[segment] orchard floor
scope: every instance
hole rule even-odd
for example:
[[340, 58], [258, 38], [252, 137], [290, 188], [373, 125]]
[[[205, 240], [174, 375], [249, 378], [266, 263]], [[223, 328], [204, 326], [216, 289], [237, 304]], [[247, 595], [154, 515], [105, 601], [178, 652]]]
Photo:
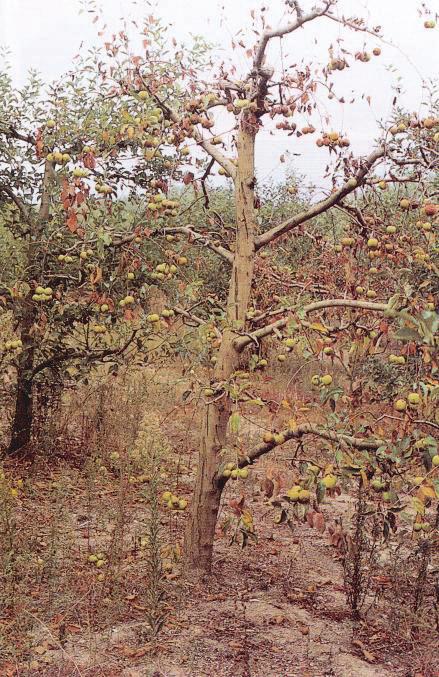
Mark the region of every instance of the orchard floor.
[[[292, 531], [286, 524], [274, 525], [274, 510], [260, 490], [260, 480], [265, 477], [268, 462], [265, 458], [245, 482], [246, 504], [253, 514], [259, 540], [243, 549], [218, 533], [212, 575], [207, 579], [188, 582], [182, 575], [177, 544], [181, 544], [186, 516], [161, 507], [162, 541], [169, 546], [165, 591], [164, 626], [152, 644], [147, 625], [147, 558], [140, 541], [146, 527], [146, 506], [142, 486], [129, 484], [110, 472], [90, 478], [90, 471], [59, 460], [55, 467], [39, 460], [13, 501], [17, 548], [14, 575], [2, 574], [10, 588], [3, 591], [0, 615], [0, 677], [20, 676], [149, 677], [428, 677], [439, 676], [439, 656], [436, 639], [426, 633], [414, 640], [403, 628], [390, 628], [380, 602], [371, 604], [366, 617], [357, 623], [352, 622], [343, 589], [343, 575], [338, 550], [330, 543], [328, 535], [299, 522]], [[194, 441], [176, 417], [167, 429], [175, 449], [179, 449], [179, 495], [191, 498]], [[347, 521], [355, 501], [344, 494], [322, 505], [328, 524], [337, 516]], [[239, 498], [243, 482], [234, 482], [227, 490], [219, 523], [230, 513], [230, 499]], [[87, 561], [89, 553], [106, 552], [107, 564], [100, 570]], [[12, 483], [25, 475], [23, 467], [6, 465], [7, 477]], [[171, 459], [160, 480], [162, 491], [175, 472], [175, 460]], [[278, 457], [274, 463], [288, 470], [288, 464]], [[287, 458], [292, 449], [281, 452]]]

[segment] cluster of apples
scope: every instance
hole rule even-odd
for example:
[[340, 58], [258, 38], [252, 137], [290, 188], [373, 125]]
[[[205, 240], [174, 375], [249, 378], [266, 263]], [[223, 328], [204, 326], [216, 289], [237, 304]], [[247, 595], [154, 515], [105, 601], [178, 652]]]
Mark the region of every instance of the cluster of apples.
[[406, 410], [408, 406], [415, 408], [421, 404], [421, 397], [417, 392], [412, 392], [408, 394], [406, 399], [401, 398], [395, 401], [394, 407], [397, 411], [402, 412]]
[[316, 145], [319, 147], [327, 146], [325, 147], [333, 147], [337, 146], [342, 147], [346, 147], [350, 146], [350, 142], [348, 138], [340, 136], [339, 132], [333, 131], [323, 133], [322, 137], [319, 137], [316, 141]]
[[328, 66], [328, 70], [330, 71], [334, 71], [336, 70], [341, 71], [345, 69], [348, 65], [345, 59], [341, 58], [336, 58], [338, 59], [333, 59], [329, 62]]
[[[439, 125], [439, 119], [431, 116], [420, 120], [417, 116], [407, 119], [401, 120], [390, 127], [389, 131], [392, 136], [396, 136], [398, 134], [402, 134], [408, 130], [408, 128], [415, 129], [434, 130], [435, 127]], [[439, 133], [436, 133], [433, 138], [434, 141], [437, 141], [439, 137]]]
[[247, 467], [239, 468], [236, 463], [228, 462], [225, 466], [222, 472], [222, 477], [230, 478], [235, 480], [239, 478], [242, 479], [247, 479], [249, 472]]
[[151, 479], [150, 475], [145, 474], [141, 474], [141, 475], [134, 476], [130, 476], [129, 478], [129, 482], [131, 485], [144, 484], [150, 481]]
[[302, 486], [297, 484], [292, 486], [286, 493], [286, 498], [291, 502], [309, 503], [311, 496], [311, 492], [307, 489], [303, 488]]
[[[373, 299], [377, 297], [377, 293], [376, 291], [372, 289], [368, 289], [366, 290], [364, 286], [358, 285], [355, 290], [357, 295], [362, 296], [360, 295], [365, 295], [368, 299]], [[379, 270], [375, 269], [373, 271], [371, 268], [369, 272], [373, 272], [373, 273], [378, 272], [378, 271]]]
[[74, 257], [70, 255], [60, 254], [58, 257], [58, 261], [61, 262], [67, 263], [71, 263], [73, 262], [75, 257]]
[[42, 302], [49, 301], [53, 300], [53, 292], [52, 288], [48, 287], [43, 288], [42, 286], [36, 286], [35, 292], [32, 296], [32, 300], [38, 302]]
[[[178, 271], [177, 265], [170, 263], [163, 262], [155, 266], [157, 267], [155, 269], [150, 275], [151, 279], [158, 280], [162, 281], [166, 279], [171, 279], [175, 276]], [[183, 266], [188, 264], [188, 259], [184, 256], [180, 256], [176, 258], [176, 262], [179, 266]]]
[[[384, 252], [389, 252], [393, 251], [394, 247], [393, 243], [389, 242], [385, 242], [383, 248], [381, 244], [377, 238], [372, 237], [367, 240], [368, 256], [371, 261], [375, 259], [383, 256]], [[394, 234], [397, 230], [395, 226], [389, 225], [386, 229], [387, 234]]]
[[169, 491], [164, 491], [162, 494], [162, 499], [164, 503], [166, 503], [167, 507], [173, 510], [183, 511], [187, 508], [188, 502], [186, 499], [180, 498]]
[[55, 151], [47, 153], [46, 160], [54, 164], [60, 164], [65, 165], [71, 161], [71, 156], [67, 153], [63, 153], [59, 151]]
[[399, 365], [403, 365], [407, 362], [406, 361], [405, 357], [402, 355], [396, 355], [392, 353], [391, 353], [388, 358], [389, 363], [392, 364]]
[[113, 189], [109, 184], [105, 183], [98, 183], [95, 185], [95, 189], [98, 194], [106, 195], [110, 195], [113, 191]]
[[146, 320], [151, 323], [153, 324], [160, 321], [160, 316], [156, 313], [151, 313], [146, 316]]
[[263, 442], [267, 444], [271, 444], [280, 445], [284, 443], [285, 441], [285, 436], [281, 433], [277, 433], [265, 432], [263, 436]]
[[171, 279], [177, 272], [177, 265], [165, 263], [161, 263], [156, 266], [155, 271], [150, 274], [151, 279], [160, 280]]
[[21, 339], [15, 339], [11, 340], [7, 340], [4, 345], [4, 349], [7, 351], [12, 350], [16, 350], [22, 348], [23, 345]]
[[218, 347], [219, 343], [218, 342], [219, 338], [215, 330], [215, 325], [211, 324], [206, 327], [207, 332], [203, 335], [202, 335], [201, 339], [204, 343], [208, 343], [212, 345], [212, 347]]
[[90, 173], [88, 169], [80, 167], [75, 167], [72, 172], [73, 176], [76, 178], [84, 178], [88, 177]]
[[[370, 61], [371, 60], [371, 56], [369, 52], [365, 51], [360, 51], [355, 54], [355, 59], [361, 62], [366, 63]], [[379, 56], [381, 53], [381, 49], [377, 47], [373, 49], [372, 54], [375, 56]]]
[[157, 193], [151, 197], [147, 205], [147, 209], [152, 212], [156, 212], [161, 213], [165, 215], [172, 216], [177, 216], [178, 212], [179, 202], [178, 200], [171, 200], [167, 198], [163, 193]]
[[333, 380], [332, 376], [330, 374], [326, 374], [322, 376], [316, 374], [312, 376], [311, 380], [311, 384], [314, 386], [324, 386], [328, 387], [332, 384]]
[[98, 568], [101, 568], [106, 564], [107, 560], [104, 553], [100, 552], [95, 554], [90, 554], [88, 557], [88, 562], [95, 565], [97, 569]]
[[119, 307], [123, 308], [127, 306], [132, 305], [135, 303], [135, 298], [131, 295], [129, 294], [119, 301]]

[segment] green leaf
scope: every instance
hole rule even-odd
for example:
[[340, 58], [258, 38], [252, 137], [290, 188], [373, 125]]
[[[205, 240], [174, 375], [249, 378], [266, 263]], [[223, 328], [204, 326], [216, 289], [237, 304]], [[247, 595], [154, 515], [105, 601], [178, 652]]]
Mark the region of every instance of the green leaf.
[[316, 492], [317, 503], [320, 504], [323, 500], [325, 496], [326, 492], [326, 488], [321, 481], [317, 483]]
[[229, 419], [229, 423], [230, 431], [234, 434], [238, 433], [240, 426], [240, 417], [239, 413], [235, 411], [231, 415]]

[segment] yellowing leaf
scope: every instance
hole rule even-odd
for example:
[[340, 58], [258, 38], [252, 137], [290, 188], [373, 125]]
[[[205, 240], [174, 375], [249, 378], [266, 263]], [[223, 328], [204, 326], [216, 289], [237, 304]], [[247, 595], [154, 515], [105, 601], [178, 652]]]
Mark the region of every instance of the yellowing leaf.
[[328, 334], [329, 333], [329, 329], [322, 324], [323, 323], [316, 322], [310, 324], [309, 328], [324, 334]]
[[365, 471], [363, 470], [365, 469], [361, 469], [360, 473], [364, 487], [367, 488], [369, 484], [369, 481]]
[[421, 515], [424, 515], [425, 511], [425, 507], [422, 501], [415, 497], [412, 500], [412, 502], [413, 506], [417, 513]]
[[436, 494], [435, 490], [431, 487], [427, 486], [421, 486], [418, 492], [418, 497], [422, 500], [428, 498], [434, 499], [436, 498]]
[[229, 419], [229, 423], [230, 429], [232, 433], [236, 433], [239, 431], [240, 423], [240, 416], [238, 412], [233, 412], [230, 417]]
[[247, 508], [246, 510], [244, 510], [241, 517], [241, 521], [247, 530], [251, 531], [253, 528], [253, 517], [251, 513]]
[[296, 431], [298, 426], [297, 421], [294, 416], [288, 420], [288, 426], [291, 431], [294, 432]]
[[281, 406], [284, 408], [291, 409], [291, 405], [289, 401], [285, 399], [284, 398], [281, 402]]
[[99, 283], [102, 279], [102, 269], [98, 266], [97, 266], [90, 276], [90, 280], [92, 285]]

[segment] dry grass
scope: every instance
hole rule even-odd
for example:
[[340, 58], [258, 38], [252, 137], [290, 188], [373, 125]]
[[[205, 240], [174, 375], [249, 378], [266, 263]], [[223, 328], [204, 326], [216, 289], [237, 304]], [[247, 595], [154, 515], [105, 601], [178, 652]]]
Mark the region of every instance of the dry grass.
[[[366, 675], [412, 675], [410, 663], [426, 677], [433, 677], [435, 666], [432, 639], [435, 631], [433, 571], [436, 554], [432, 554], [416, 611], [413, 606], [413, 591], [419, 572], [419, 558], [412, 555], [415, 543], [405, 537], [406, 556], [400, 561], [394, 556], [382, 559], [382, 574], [391, 578], [391, 587], [374, 584], [366, 602], [368, 622], [354, 629], [347, 611], [339, 556], [322, 535], [298, 521], [292, 535], [287, 526], [273, 527], [273, 507], [266, 503], [259, 485], [266, 475], [275, 479], [279, 494], [292, 481], [291, 450], [287, 448], [262, 461], [251, 473], [245, 486], [246, 500], [255, 517], [259, 540], [241, 554], [237, 546], [228, 547], [230, 531], [219, 532], [212, 580], [190, 588], [181, 577], [181, 550], [185, 515], [154, 504], [154, 496], [167, 489], [190, 500], [198, 439], [200, 409], [195, 401], [185, 403], [182, 394], [190, 389], [191, 379], [178, 370], [145, 369], [95, 380], [89, 385], [67, 390], [40, 433], [37, 460], [28, 468], [6, 464], [0, 499], [0, 607], [0, 675], [78, 674], [115, 676], [132, 666], [144, 665], [144, 674], [188, 675], [235, 675], [324, 674], [323, 665], [333, 665], [334, 675], [344, 675], [335, 658], [339, 652]], [[304, 364], [292, 358], [257, 377], [256, 391], [274, 403], [263, 421], [258, 410], [250, 412], [241, 436], [244, 447], [258, 440], [262, 428], [280, 428], [294, 409], [307, 403], [311, 394], [297, 387], [296, 372], [307, 382], [318, 366], [312, 362]], [[340, 500], [322, 507], [328, 521], [340, 518], [347, 525], [353, 513], [353, 501]], [[229, 500], [240, 498], [241, 485], [232, 482], [225, 492], [219, 525], [234, 524]], [[330, 460], [331, 449], [311, 441], [301, 452]], [[329, 659], [326, 652], [327, 627], [332, 627], [334, 648]], [[382, 660], [392, 666], [374, 674], [366, 670]], [[102, 556], [102, 567], [88, 559], [95, 554]], [[211, 645], [201, 639], [208, 625]], [[402, 641], [407, 654], [397, 658]], [[287, 399], [289, 406], [279, 406], [281, 398]], [[350, 644], [356, 636], [362, 644]]]

